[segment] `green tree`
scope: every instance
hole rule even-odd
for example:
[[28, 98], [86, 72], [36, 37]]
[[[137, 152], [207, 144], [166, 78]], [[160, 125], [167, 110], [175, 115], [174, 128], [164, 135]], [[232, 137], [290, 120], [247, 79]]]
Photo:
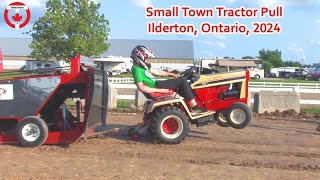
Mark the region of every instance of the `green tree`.
[[53, 58], [57, 60], [70, 60], [70, 58], [74, 57], [78, 54], [84, 55], [89, 57], [93, 56], [97, 56], [108, 49], [109, 45], [106, 41], [110, 30], [109, 27], [109, 22], [104, 16], [99, 14], [98, 9], [100, 8], [100, 4], [96, 4], [90, 0], [48, 0], [46, 4], [46, 13], [35, 22], [30, 33], [33, 38], [33, 40], [30, 46], [33, 50], [31, 54], [35, 59], [42, 60]]
[[246, 56], [242, 57], [242, 59], [256, 59], [254, 57], [250, 56]]
[[265, 70], [267, 73], [271, 71], [269, 70], [274, 67], [279, 67], [283, 66], [283, 63], [281, 57], [281, 51], [277, 50], [271, 51], [273, 50], [267, 50], [263, 49], [259, 51], [259, 58], [263, 60], [265, 68]]
[[271, 62], [266, 61], [265, 60], [263, 65], [265, 73], [267, 73], [271, 72], [271, 69], [275, 67], [270, 63]]
[[300, 62], [296, 61], [284, 61], [283, 64], [284, 66], [291, 67], [301, 67], [302, 65]]

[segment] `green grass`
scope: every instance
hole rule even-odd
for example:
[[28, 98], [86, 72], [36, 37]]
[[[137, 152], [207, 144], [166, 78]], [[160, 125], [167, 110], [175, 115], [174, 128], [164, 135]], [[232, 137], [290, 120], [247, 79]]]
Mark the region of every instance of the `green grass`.
[[301, 112], [303, 112], [311, 114], [320, 114], [320, 106], [312, 105], [314, 106], [309, 106], [301, 108]]
[[117, 103], [117, 108], [129, 108], [131, 104], [134, 104], [134, 100], [118, 100]]
[[27, 77], [33, 75], [33, 74], [29, 72], [25, 72], [14, 70], [8, 70], [6, 71], [5, 71], [1, 73], [0, 74], [0, 80], [10, 79], [15, 78]]

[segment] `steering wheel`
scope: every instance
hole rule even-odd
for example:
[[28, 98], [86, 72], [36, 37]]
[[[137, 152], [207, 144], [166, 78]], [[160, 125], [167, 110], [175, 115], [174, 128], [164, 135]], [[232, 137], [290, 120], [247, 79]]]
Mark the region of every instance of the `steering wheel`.
[[193, 76], [196, 71], [196, 67], [194, 66], [191, 67], [187, 69], [183, 72], [179, 74], [181, 77], [185, 77], [187, 80], [191, 80]]

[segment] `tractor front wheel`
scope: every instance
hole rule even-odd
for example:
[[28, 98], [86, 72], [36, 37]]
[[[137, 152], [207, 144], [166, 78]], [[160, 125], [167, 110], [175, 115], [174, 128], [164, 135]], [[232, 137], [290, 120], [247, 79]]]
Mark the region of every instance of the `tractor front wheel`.
[[183, 111], [176, 107], [168, 106], [166, 106], [159, 109], [155, 112], [151, 122], [151, 131], [157, 141], [161, 143], [172, 144], [177, 144], [184, 140], [187, 135], [188, 135], [189, 129], [189, 125], [188, 118]]
[[17, 137], [19, 141], [23, 146], [28, 147], [34, 147], [42, 145], [46, 140], [48, 136], [48, 128], [46, 122], [40, 118], [35, 116], [30, 116], [25, 118], [18, 124], [17, 129]]
[[231, 125], [230, 126], [236, 129], [242, 129], [246, 127], [250, 123], [252, 118], [252, 114], [250, 109], [246, 104], [242, 103], [234, 103], [228, 108], [228, 112], [226, 118], [227, 122]]
[[216, 120], [218, 125], [222, 127], [228, 127], [230, 126], [226, 119], [225, 115], [226, 117], [226, 115], [225, 111], [219, 111], [215, 113], [214, 116], [215, 120]]

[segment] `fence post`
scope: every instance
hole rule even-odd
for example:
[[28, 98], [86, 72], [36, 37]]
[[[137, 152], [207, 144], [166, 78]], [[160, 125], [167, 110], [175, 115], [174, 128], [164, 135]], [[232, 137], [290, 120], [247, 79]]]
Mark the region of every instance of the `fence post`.
[[111, 108], [116, 108], [117, 106], [117, 89], [110, 86], [109, 85], [108, 96], [108, 102], [109, 100], [108, 104], [109, 103], [108, 107]]

